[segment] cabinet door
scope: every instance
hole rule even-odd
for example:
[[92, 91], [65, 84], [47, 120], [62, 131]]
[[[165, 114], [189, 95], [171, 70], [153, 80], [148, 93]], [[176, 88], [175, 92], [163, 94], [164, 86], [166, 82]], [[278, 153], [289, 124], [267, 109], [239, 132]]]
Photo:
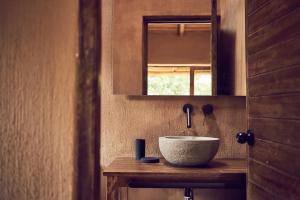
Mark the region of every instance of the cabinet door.
[[248, 157], [249, 161], [248, 186], [248, 199], [253, 200], [278, 199], [300, 199], [300, 136], [299, 132], [300, 128], [300, 18], [300, 0], [247, 0], [247, 32], [246, 36], [247, 40], [248, 90], [248, 126], [255, 135], [255, 145], [249, 146]]

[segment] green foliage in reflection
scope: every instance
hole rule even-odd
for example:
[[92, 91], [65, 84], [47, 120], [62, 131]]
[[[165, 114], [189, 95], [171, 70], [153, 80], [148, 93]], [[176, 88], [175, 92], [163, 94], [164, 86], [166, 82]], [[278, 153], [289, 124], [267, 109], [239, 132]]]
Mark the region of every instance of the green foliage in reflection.
[[189, 86], [189, 76], [188, 74], [186, 75], [166, 75], [148, 76], [148, 95], [189, 95], [189, 91], [190, 87]]
[[[148, 95], [190, 95], [190, 81], [189, 74], [183, 74], [165, 75], [166, 74], [162, 75], [148, 76]], [[211, 79], [211, 75], [209, 74], [202, 74], [198, 73], [200, 74], [195, 74], [194, 96], [195, 95], [208, 96], [212, 95]]]
[[209, 96], [212, 95], [211, 79], [211, 75], [209, 74], [196, 74], [195, 77], [195, 81], [194, 94], [197, 95], [201, 95], [205, 96], [205, 95]]

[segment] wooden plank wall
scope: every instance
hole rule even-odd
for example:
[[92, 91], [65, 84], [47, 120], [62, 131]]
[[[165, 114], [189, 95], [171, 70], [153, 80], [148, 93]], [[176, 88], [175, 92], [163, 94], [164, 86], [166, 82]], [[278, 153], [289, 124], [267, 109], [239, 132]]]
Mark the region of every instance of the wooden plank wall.
[[248, 42], [248, 81], [250, 86], [248, 91], [249, 97], [248, 105], [249, 113], [249, 126], [254, 132], [256, 136], [256, 143], [254, 147], [249, 149], [249, 194], [248, 199], [300, 199], [300, 161], [299, 157], [300, 151], [300, 136], [299, 132], [300, 124], [300, 0], [248, 0], [247, 4], [248, 26], [247, 36]]

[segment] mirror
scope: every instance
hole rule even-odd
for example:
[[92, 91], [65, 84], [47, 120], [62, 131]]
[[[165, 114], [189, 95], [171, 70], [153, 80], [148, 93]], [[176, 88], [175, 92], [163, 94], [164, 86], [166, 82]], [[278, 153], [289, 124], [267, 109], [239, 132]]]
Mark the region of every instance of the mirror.
[[[202, 96], [246, 96], [246, 66], [245, 37], [246, 33], [245, 26], [245, 14], [242, 8], [239, 12], [233, 12], [223, 4], [218, 8], [216, 0], [211, 0], [211, 4], [194, 1], [196, 6], [192, 6], [190, 1], [172, 1], [158, 5], [156, 1], [142, 1], [138, 0], [126, 1], [119, 0], [113, 6], [111, 34], [112, 40], [111, 52], [112, 66], [112, 93], [116, 95], [139, 96], [169, 96]], [[195, 35], [198, 31], [200, 35], [205, 35], [199, 40], [183, 43], [180, 48], [175, 47], [178, 41], [189, 40], [188, 35]], [[133, 7], [139, 8], [139, 12], [128, 12]], [[172, 37], [174, 38], [171, 43], [162, 45]], [[198, 50], [199, 46], [206, 44], [205, 48]], [[156, 37], [166, 38], [160, 40]]]
[[209, 18], [205, 19], [173, 20], [146, 20], [144, 26], [145, 30], [144, 49], [145, 53], [144, 56], [144, 89], [145, 89], [144, 93], [148, 95], [174, 95], [179, 96], [183, 95], [190, 96], [209, 96], [213, 95], [212, 56], [212, 26]]

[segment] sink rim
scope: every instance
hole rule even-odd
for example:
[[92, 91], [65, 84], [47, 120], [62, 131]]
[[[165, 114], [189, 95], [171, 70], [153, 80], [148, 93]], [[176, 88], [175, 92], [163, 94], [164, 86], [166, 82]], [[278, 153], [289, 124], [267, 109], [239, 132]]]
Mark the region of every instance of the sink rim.
[[221, 139], [219, 138], [214, 137], [198, 136], [161, 136], [163, 137], [159, 137], [159, 141], [160, 140], [164, 139], [162, 140], [177, 141], [192, 141], [203, 142], [214, 141], [218, 141]]

